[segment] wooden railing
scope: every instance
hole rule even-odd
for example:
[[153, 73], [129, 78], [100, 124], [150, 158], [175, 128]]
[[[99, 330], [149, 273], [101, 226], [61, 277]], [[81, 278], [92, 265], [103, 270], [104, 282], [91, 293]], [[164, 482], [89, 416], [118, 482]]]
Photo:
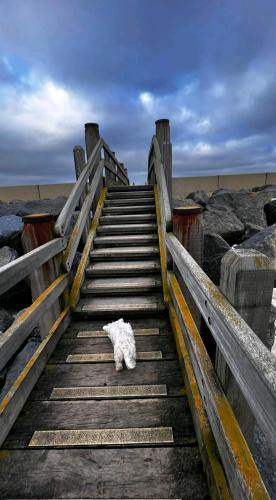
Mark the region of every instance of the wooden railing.
[[[56, 238], [36, 248], [8, 264], [0, 268], [0, 295], [5, 292], [39, 268], [57, 257], [61, 263], [59, 275], [13, 323], [0, 337], [0, 370], [4, 368], [9, 361], [17, 352], [30, 335], [33, 329], [54, 305], [58, 302], [60, 313], [55, 319], [50, 330], [42, 334], [43, 340], [8, 392], [0, 403], [0, 445], [2, 444], [17, 417], [55, 347], [60, 337], [70, 322], [70, 312], [77, 302], [84, 277], [84, 273], [106, 192], [105, 185], [129, 185], [126, 169], [119, 162], [109, 147], [102, 138], [98, 137], [86, 163], [82, 164], [77, 174], [78, 178], [54, 226]], [[89, 225], [84, 248], [72, 287], [69, 287], [70, 279], [70, 271], [85, 225]], [[75, 209], [79, 205], [80, 211], [68, 241], [66, 237]], [[86, 131], [86, 140], [90, 139], [91, 125]], [[92, 132], [98, 131], [98, 125], [92, 124]], [[91, 219], [91, 210], [93, 203], [96, 208]]]
[[[207, 276], [175, 236], [172, 232], [172, 214], [168, 201], [170, 197], [165, 179], [166, 169], [166, 158], [162, 157], [160, 143], [166, 135], [161, 129], [159, 120], [149, 151], [148, 180], [150, 184], [156, 184], [156, 188], [162, 221], [159, 231], [160, 248], [166, 249], [167, 259], [161, 257], [163, 290], [167, 300], [179, 355], [183, 362], [185, 382], [201, 452], [212, 494], [216, 498], [227, 498], [226, 487], [234, 498], [269, 498], [268, 494], [243, 434], [205, 347], [198, 329], [185, 299], [186, 291], [191, 295], [206, 322], [219, 350], [234, 376], [237, 384], [258, 424], [271, 447], [271, 453], [276, 455], [276, 360], [254, 332], [231, 305], [225, 297]], [[214, 448], [218, 449], [223, 470], [215, 459]], [[162, 120], [161, 127], [169, 127], [168, 121]], [[176, 276], [180, 276], [185, 289], [181, 285]], [[222, 479], [225, 473], [227, 485]]]

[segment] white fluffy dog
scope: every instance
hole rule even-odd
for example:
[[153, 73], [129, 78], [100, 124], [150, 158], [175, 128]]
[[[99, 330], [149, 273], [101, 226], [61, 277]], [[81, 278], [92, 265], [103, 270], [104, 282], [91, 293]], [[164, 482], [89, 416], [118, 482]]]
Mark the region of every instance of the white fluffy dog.
[[136, 365], [136, 350], [135, 339], [133, 331], [131, 326], [129, 323], [125, 323], [123, 319], [120, 319], [116, 321], [108, 324], [103, 327], [103, 329], [107, 334], [113, 345], [114, 351], [114, 356], [116, 371], [121, 371], [123, 368], [123, 361], [124, 359], [127, 369], [134, 369]]

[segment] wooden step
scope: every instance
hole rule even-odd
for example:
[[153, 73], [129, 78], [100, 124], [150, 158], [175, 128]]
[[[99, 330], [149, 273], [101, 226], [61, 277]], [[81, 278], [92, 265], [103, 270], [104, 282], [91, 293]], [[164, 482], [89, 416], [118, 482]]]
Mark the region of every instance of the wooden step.
[[126, 215], [121, 214], [118, 214], [114, 215], [107, 215], [101, 216], [99, 220], [101, 225], [116, 224], [132, 224], [150, 222], [156, 222], [156, 215], [154, 214], [130, 214]]
[[96, 236], [93, 241], [94, 247], [114, 247], [137, 246], [144, 246], [153, 244], [158, 242], [158, 234], [142, 234], [140, 235], [123, 235], [101, 236]]
[[131, 190], [133, 191], [107, 192], [106, 199], [123, 199], [132, 198], [130, 199], [137, 198], [149, 198], [153, 200], [154, 200], [154, 192], [150, 190], [144, 190], [146, 191], [138, 190], [137, 191]]
[[208, 498], [208, 490], [199, 453], [197, 447], [141, 447], [135, 448], [94, 449], [93, 451], [84, 448], [72, 449], [28, 449], [26, 461], [26, 450], [18, 450], [4, 451], [1, 460], [0, 498], [27, 499], [38, 499], [42, 497], [50, 499], [72, 498], [109, 499], [122, 498], [129, 499], [154, 498], [173, 499], [200, 500]]
[[90, 254], [90, 258], [92, 261], [97, 260], [102, 260], [127, 259], [135, 259], [153, 257], [159, 256], [159, 246], [141, 246], [137, 247], [131, 246], [133, 247], [117, 247], [113, 248], [113, 247], [96, 248], [92, 250]]
[[81, 298], [75, 310], [75, 315], [84, 317], [95, 316], [93, 317], [106, 315], [107, 318], [113, 318], [126, 317], [134, 315], [141, 315], [156, 314], [165, 310], [163, 299], [161, 294], [153, 294], [155, 295], [145, 296], [113, 297]]
[[[168, 396], [177, 396], [185, 394], [182, 376], [178, 360], [158, 360], [153, 363], [139, 361], [136, 366], [135, 370], [124, 370], [120, 372], [119, 376], [115, 376], [114, 363], [97, 363], [93, 364], [93, 369], [88, 369], [87, 365], [81, 364], [48, 364], [30, 396], [30, 400], [45, 400], [49, 399], [53, 389], [57, 387], [107, 386], [149, 384], [166, 384], [168, 393]], [[102, 324], [106, 324], [105, 317]], [[132, 317], [131, 322], [134, 322]]]
[[153, 186], [149, 185], [136, 185], [132, 186], [113, 186], [108, 188], [108, 193], [111, 192], [123, 192], [142, 191], [153, 191]]
[[94, 278], [91, 280], [86, 280], [83, 285], [81, 291], [82, 295], [111, 295], [134, 294], [147, 293], [162, 290], [162, 281], [160, 277], [138, 277], [114, 277], [111, 281], [109, 277], [107, 278]]
[[106, 277], [122, 275], [125, 276], [130, 276], [143, 275], [146, 273], [155, 273], [160, 272], [160, 262], [156, 259], [157, 260], [133, 261], [125, 261], [103, 262], [97, 262], [89, 265], [86, 269], [86, 274], [88, 277], [93, 276], [108, 276]]
[[131, 214], [129, 213], [137, 214], [141, 213], [146, 214], [154, 214], [156, 213], [156, 209], [154, 204], [152, 205], [147, 205], [119, 206], [115, 206], [105, 207], [101, 210], [103, 215], [126, 214]]
[[[73, 338], [106, 338], [107, 337], [107, 333], [102, 329], [103, 330], [82, 330], [78, 331], [76, 335], [73, 336]], [[160, 332], [159, 328], [136, 329], [135, 329], [135, 327], [133, 330], [135, 337], [140, 336], [155, 336], [160, 334]], [[67, 335], [68, 338], [72, 338], [72, 336]]]
[[107, 400], [116, 399], [120, 399], [149, 398], [167, 396], [167, 389], [166, 385], [125, 385], [123, 386], [108, 386], [100, 387], [96, 386], [84, 387], [54, 388], [50, 397], [51, 400], [80, 400], [109, 399]]
[[125, 198], [119, 199], [121, 198], [111, 199], [106, 199], [104, 205], [105, 207], [110, 206], [128, 206], [147, 205], [153, 205], [154, 203], [154, 199], [153, 197], [149, 197], [145, 198], [133, 197], [135, 198], [129, 198], [123, 199]]
[[122, 234], [134, 234], [157, 233], [157, 225], [153, 223], [146, 223], [142, 224], [136, 223], [138, 224], [119, 224], [98, 226], [97, 230], [97, 234], [101, 235]]
[[[84, 361], [83, 355], [94, 356], [90, 361], [97, 362], [104, 361], [106, 362], [113, 361], [113, 347], [109, 338], [106, 336], [104, 337], [91, 338], [85, 337], [79, 337], [71, 339], [66, 338], [62, 338], [50, 359], [50, 363], [66, 363], [68, 356], [81, 356], [81, 361]], [[147, 336], [136, 336], [136, 345], [137, 355], [139, 360], [144, 359], [178, 359], [173, 337], [169, 337], [157, 335], [151, 335]], [[108, 357], [104, 358], [105, 354]]]

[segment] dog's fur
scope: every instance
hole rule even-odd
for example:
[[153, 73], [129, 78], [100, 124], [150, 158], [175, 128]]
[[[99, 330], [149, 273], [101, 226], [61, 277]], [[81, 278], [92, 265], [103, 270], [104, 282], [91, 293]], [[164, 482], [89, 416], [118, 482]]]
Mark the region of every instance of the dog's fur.
[[129, 323], [125, 323], [123, 319], [120, 319], [116, 321], [108, 324], [103, 327], [103, 329], [107, 334], [113, 345], [114, 350], [114, 354], [115, 366], [117, 372], [123, 370], [123, 361], [125, 361], [126, 367], [129, 369], [134, 369], [136, 365], [136, 350], [135, 339], [133, 331], [131, 326]]

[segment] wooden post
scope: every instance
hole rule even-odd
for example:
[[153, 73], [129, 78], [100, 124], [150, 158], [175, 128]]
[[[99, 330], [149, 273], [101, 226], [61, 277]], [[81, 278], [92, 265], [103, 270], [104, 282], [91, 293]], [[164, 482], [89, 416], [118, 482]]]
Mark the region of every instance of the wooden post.
[[[36, 214], [23, 217], [24, 226], [22, 236], [22, 244], [25, 254], [36, 248], [50, 241], [54, 238], [54, 227], [55, 217], [50, 214]], [[60, 275], [60, 260], [58, 257], [54, 257], [40, 267], [34, 270], [30, 275], [32, 297], [33, 301]], [[53, 324], [58, 317], [61, 311], [59, 300], [56, 302], [49, 311], [45, 312], [39, 323], [40, 333], [41, 339], [45, 338]]]
[[[113, 174], [107, 169], [105, 169], [105, 185], [107, 188], [111, 186], [113, 181]], [[108, 154], [104, 149], [104, 157], [105, 161], [108, 165], [109, 162], [111, 164], [109, 155]]]
[[[203, 263], [203, 246], [204, 242], [203, 223], [202, 213], [203, 209], [200, 205], [187, 201], [188, 202], [173, 209], [173, 232], [180, 242], [187, 250], [198, 264], [202, 267]], [[201, 315], [188, 289], [176, 268], [174, 269], [183, 293], [188, 304], [195, 322], [199, 329], [201, 321]]]
[[[271, 350], [274, 339], [274, 332], [270, 323], [270, 317], [273, 289], [276, 277], [272, 265], [271, 260], [263, 254], [253, 249], [244, 250], [246, 249], [231, 248], [224, 256], [221, 262], [221, 273], [220, 288], [222, 292], [240, 315], [252, 329], [264, 344]], [[253, 443], [255, 420], [235, 380], [235, 374], [232, 374], [225, 361], [221, 352], [217, 348], [216, 357], [216, 370], [225, 392], [232, 406], [240, 425], [249, 445]]]
[[[86, 123], [85, 126], [85, 140], [86, 146], [87, 160], [88, 160], [91, 154], [99, 139], [100, 139], [99, 126], [97, 123]], [[97, 190], [95, 194], [94, 200], [92, 204], [93, 213], [94, 213], [97, 205], [101, 190], [102, 190], [103, 184], [102, 182], [99, 183], [99, 187]], [[93, 179], [95, 171], [94, 169], [90, 177], [90, 185], [93, 181]], [[100, 160], [100, 154], [98, 159]]]
[[168, 119], [160, 119], [155, 122], [156, 128], [156, 137], [160, 148], [161, 156], [164, 168], [166, 179], [169, 198], [172, 207], [172, 145], [170, 141], [170, 124]]
[[[80, 146], [75, 146], [73, 150], [74, 162], [75, 165], [76, 179], [78, 179], [84, 167], [86, 162], [85, 159], [85, 154], [84, 149]], [[90, 219], [90, 216], [85, 225], [82, 237], [83, 244], [85, 244], [89, 230], [91, 218]], [[88, 184], [86, 189], [81, 196], [79, 202], [79, 209], [81, 209], [86, 195], [88, 191]]]

